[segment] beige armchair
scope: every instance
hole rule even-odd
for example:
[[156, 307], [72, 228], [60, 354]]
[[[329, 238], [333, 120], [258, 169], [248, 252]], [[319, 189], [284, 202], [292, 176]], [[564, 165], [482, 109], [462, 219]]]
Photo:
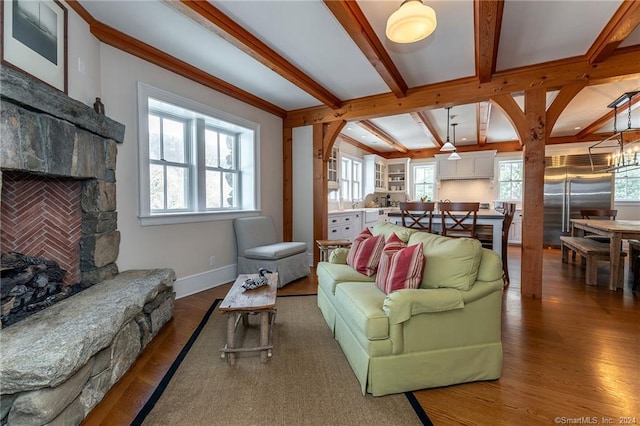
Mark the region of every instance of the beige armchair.
[[238, 274], [256, 274], [259, 268], [265, 268], [270, 271], [279, 273], [278, 287], [282, 287], [290, 282], [309, 275], [310, 271], [306, 243], [302, 242], [279, 242], [276, 233], [272, 217], [268, 216], [257, 216], [259, 217], [240, 218], [234, 220], [234, 228], [236, 236], [238, 258], [237, 263]]

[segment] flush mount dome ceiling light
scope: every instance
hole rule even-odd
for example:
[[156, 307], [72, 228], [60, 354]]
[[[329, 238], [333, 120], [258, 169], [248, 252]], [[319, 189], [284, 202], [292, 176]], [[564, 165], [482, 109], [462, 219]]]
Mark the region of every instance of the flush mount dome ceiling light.
[[437, 25], [436, 14], [432, 8], [422, 3], [422, 0], [405, 0], [395, 12], [391, 14], [387, 21], [386, 30], [386, 35], [389, 40], [398, 43], [412, 43], [423, 39], [430, 35], [435, 29]]

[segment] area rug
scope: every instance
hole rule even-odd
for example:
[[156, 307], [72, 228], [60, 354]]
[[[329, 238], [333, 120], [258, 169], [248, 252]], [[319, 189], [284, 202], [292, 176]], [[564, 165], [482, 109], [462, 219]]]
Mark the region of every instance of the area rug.
[[[230, 366], [220, 356], [220, 350], [226, 340], [226, 318], [216, 307], [221, 300], [216, 300], [183, 350], [132, 424], [137, 425], [332, 425], [431, 425], [431, 422], [411, 392], [380, 397], [362, 395], [359, 384], [338, 344], [333, 337], [317, 306], [317, 296], [278, 296], [276, 321], [273, 327], [273, 356], [265, 363], [260, 362], [260, 352], [238, 352], [235, 366]], [[250, 327], [238, 326], [237, 340], [253, 347], [259, 340], [258, 316], [250, 317]]]

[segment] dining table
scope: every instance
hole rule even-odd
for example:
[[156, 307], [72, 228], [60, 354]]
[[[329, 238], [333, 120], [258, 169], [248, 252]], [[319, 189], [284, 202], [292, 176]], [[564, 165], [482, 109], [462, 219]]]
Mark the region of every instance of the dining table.
[[578, 236], [579, 230], [589, 233], [597, 234], [603, 236], [609, 237], [610, 241], [610, 247], [609, 290], [616, 291], [617, 287], [620, 262], [623, 261], [620, 256], [622, 248], [621, 240], [640, 239], [640, 220], [604, 220], [582, 219], [571, 219], [571, 232], [572, 236]]

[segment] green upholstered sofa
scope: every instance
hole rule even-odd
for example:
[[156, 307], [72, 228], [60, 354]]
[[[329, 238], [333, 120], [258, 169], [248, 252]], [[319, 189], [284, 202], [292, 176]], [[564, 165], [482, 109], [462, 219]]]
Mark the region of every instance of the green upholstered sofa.
[[385, 234], [385, 239], [394, 232], [409, 245], [422, 243], [426, 262], [420, 288], [399, 290], [387, 295], [375, 285], [375, 277], [368, 277], [357, 272], [346, 264], [347, 249], [338, 249], [333, 252], [328, 262], [320, 262], [317, 267], [318, 285], [318, 305], [327, 323], [333, 332], [360, 383], [363, 394], [368, 392], [376, 396], [475, 381], [500, 378], [503, 357], [501, 339], [502, 277], [501, 257], [493, 251], [482, 248], [479, 241], [470, 239], [455, 239], [412, 230], [388, 223], [379, 223], [372, 229], [373, 235]]

